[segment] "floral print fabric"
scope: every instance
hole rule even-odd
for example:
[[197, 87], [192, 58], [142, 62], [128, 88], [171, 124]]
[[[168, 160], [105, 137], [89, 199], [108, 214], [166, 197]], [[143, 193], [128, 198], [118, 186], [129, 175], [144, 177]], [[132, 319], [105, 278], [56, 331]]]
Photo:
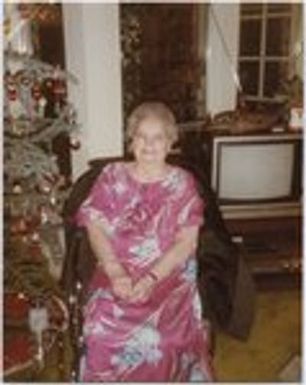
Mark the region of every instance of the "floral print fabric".
[[[81, 367], [81, 381], [124, 381], [128, 382], [139, 381], [147, 382], [164, 381], [211, 381], [213, 377], [210, 359], [207, 330], [203, 326], [201, 318], [201, 304], [196, 284], [197, 269], [195, 255], [190, 255], [186, 262], [177, 267], [170, 276], [158, 282], [149, 298], [145, 301], [137, 303], [129, 303], [116, 298], [112, 291], [108, 277], [98, 268], [91, 281], [88, 301], [84, 309], [84, 337], [85, 349]], [[179, 230], [184, 227], [201, 225], [203, 220], [203, 203], [198, 195], [193, 178], [187, 171], [177, 167], [172, 167], [168, 175], [162, 180], [150, 183], [141, 183], [131, 175], [126, 164], [122, 162], [107, 165], [100, 174], [89, 195], [82, 205], [77, 215], [78, 225], [85, 225], [87, 221], [95, 220], [108, 235], [116, 255], [133, 280], [137, 280], [171, 247]]]

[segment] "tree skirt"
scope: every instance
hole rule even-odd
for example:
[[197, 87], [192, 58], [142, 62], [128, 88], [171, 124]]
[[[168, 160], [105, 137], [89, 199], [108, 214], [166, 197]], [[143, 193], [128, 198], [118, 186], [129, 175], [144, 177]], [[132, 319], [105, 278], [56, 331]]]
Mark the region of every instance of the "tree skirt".
[[4, 342], [4, 360], [3, 364], [4, 374], [5, 377], [9, 376], [17, 372], [25, 370], [29, 368], [35, 364], [35, 355], [37, 350], [35, 341], [31, 333], [26, 331], [15, 331], [13, 332], [5, 333]]

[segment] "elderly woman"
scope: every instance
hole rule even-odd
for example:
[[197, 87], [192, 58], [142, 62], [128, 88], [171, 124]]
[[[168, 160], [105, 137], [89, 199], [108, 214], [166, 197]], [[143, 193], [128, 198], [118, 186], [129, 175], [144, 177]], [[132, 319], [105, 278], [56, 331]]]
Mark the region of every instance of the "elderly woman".
[[127, 134], [134, 157], [133, 162], [115, 162], [107, 165], [98, 177], [88, 197], [81, 206], [76, 217], [78, 224], [86, 227], [91, 245], [97, 260], [97, 268], [91, 280], [88, 300], [84, 309], [84, 333], [85, 349], [81, 365], [81, 381], [143, 381], [180, 381], [184, 382], [199, 381], [209, 381], [213, 380], [207, 333], [201, 320], [201, 306], [196, 283], [197, 278], [195, 252], [199, 227], [203, 221], [203, 204], [197, 192], [193, 178], [186, 170], [167, 164], [166, 157], [177, 137], [177, 128], [173, 114], [166, 106], [160, 103], [143, 103], [133, 111], [128, 121]]

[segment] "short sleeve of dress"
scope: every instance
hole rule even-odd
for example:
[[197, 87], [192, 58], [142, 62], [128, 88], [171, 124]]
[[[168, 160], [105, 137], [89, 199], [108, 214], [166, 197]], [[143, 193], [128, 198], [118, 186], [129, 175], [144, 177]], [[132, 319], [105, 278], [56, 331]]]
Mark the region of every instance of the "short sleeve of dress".
[[106, 165], [98, 177], [85, 201], [81, 205], [75, 217], [76, 223], [80, 226], [85, 226], [90, 222], [95, 222], [102, 226], [103, 229], [108, 233], [112, 232], [114, 218], [116, 211], [116, 202], [115, 189], [114, 187], [116, 168], [114, 164]]
[[186, 173], [183, 194], [180, 200], [180, 208], [178, 216], [178, 227], [201, 226], [204, 222], [204, 212], [205, 204], [199, 195], [195, 180], [191, 174]]

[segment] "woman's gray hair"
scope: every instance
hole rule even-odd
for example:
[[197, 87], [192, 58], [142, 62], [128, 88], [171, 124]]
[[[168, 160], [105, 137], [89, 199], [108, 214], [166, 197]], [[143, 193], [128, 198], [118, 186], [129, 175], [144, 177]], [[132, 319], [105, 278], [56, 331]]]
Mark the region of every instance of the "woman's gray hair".
[[176, 122], [175, 117], [171, 110], [164, 104], [160, 102], [144, 102], [134, 109], [130, 115], [127, 122], [126, 137], [129, 144], [130, 144], [134, 137], [140, 124], [142, 123], [142, 121], [148, 118], [155, 118], [160, 120], [163, 124], [165, 132], [171, 143], [172, 144], [178, 140], [178, 128]]

